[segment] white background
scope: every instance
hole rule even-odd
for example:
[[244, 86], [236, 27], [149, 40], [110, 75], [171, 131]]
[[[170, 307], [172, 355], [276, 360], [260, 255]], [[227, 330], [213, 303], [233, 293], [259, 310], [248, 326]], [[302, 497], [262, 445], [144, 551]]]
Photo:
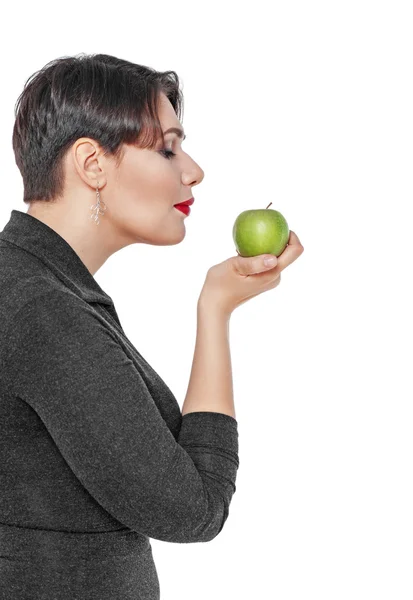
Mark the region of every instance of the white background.
[[231, 316], [230, 334], [240, 465], [229, 517], [221, 534], [209, 544], [173, 544], [151, 539], [163, 600], [222, 600], [243, 598], [287, 600], [413, 599], [413, 591], [412, 274], [413, 23], [408, 2], [382, 1], [188, 2], [53, 3], [15, 4], [3, 15], [0, 144], [2, 174], [1, 229], [13, 208], [24, 211], [22, 182], [11, 147], [14, 105], [28, 76], [54, 58], [81, 53], [106, 53], [161, 70], [175, 70], [180, 78], [185, 100], [183, 123], [187, 136], [183, 146], [206, 172], [202, 184], [193, 189], [195, 200], [191, 215], [185, 219], [186, 236], [178, 246], [132, 245], [112, 256], [94, 277], [114, 301], [127, 336], [170, 386], [182, 408], [190, 375], [196, 331], [196, 304], [208, 267], [235, 255], [231, 225], [242, 210], [270, 206], [283, 214], [306, 248], [302, 256], [283, 272], [280, 286], [241, 305]]

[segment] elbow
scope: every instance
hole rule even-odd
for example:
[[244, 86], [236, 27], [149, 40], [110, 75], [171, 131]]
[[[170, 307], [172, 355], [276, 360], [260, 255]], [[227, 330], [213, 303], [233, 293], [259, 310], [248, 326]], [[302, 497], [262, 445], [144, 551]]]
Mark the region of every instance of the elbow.
[[216, 538], [222, 530], [229, 514], [229, 506], [230, 500], [220, 494], [214, 489], [213, 493], [208, 489], [205, 490], [207, 501], [206, 511], [194, 528], [193, 542], [209, 542]]
[[204, 485], [203, 487], [204, 493], [190, 506], [174, 503], [167, 506], [163, 505], [162, 510], [156, 513], [162, 517], [155, 520], [152, 513], [151, 526], [142, 527], [141, 523], [132, 529], [151, 538], [173, 543], [201, 543], [209, 542], [216, 538], [222, 530], [229, 514], [230, 499], [223, 496], [216, 487], [212, 489]]

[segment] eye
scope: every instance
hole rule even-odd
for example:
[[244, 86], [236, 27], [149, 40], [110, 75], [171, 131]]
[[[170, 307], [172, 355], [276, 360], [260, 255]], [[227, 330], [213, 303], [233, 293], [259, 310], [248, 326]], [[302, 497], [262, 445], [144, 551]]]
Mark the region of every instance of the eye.
[[169, 159], [173, 158], [177, 154], [168, 149], [164, 149], [160, 151], [160, 154], [166, 158]]

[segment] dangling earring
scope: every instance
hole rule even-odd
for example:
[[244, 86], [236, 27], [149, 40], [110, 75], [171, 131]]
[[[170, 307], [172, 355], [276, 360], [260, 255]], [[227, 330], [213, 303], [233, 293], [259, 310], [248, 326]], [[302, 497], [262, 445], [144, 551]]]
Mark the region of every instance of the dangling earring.
[[99, 218], [99, 214], [103, 215], [106, 210], [106, 205], [100, 198], [99, 186], [99, 182], [97, 182], [96, 193], [97, 200], [96, 204], [92, 205], [91, 204], [90, 210], [95, 212], [95, 214], [91, 214], [89, 218], [94, 219], [97, 225], [100, 223]]

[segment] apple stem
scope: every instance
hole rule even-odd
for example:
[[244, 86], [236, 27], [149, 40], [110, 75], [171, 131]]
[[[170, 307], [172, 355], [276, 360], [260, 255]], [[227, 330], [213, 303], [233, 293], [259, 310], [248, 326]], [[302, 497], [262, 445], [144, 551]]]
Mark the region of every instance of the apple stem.
[[270, 203], [266, 208], [267, 210], [268, 208], [272, 203], [271, 201]]

